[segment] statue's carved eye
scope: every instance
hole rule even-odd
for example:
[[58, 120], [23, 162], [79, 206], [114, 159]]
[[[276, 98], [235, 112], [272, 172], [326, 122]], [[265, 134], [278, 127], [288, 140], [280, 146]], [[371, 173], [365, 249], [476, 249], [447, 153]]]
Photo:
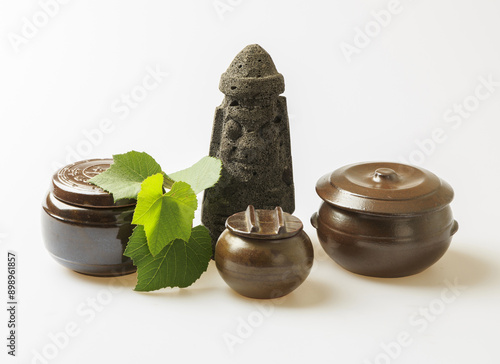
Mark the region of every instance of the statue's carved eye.
[[226, 129], [226, 133], [229, 139], [235, 141], [241, 137], [242, 135], [242, 129], [241, 125], [237, 122], [233, 120], [229, 120], [226, 124], [225, 129]]

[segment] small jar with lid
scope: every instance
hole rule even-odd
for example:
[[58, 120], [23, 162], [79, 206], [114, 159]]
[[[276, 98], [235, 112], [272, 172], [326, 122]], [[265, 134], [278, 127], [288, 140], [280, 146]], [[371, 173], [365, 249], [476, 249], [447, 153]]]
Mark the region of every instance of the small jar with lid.
[[352, 272], [368, 276], [383, 277], [400, 277], [418, 273], [435, 263], [447, 250], [458, 227], [449, 205], [453, 198], [453, 191], [450, 185], [425, 169], [397, 163], [381, 162], [348, 165], [322, 177], [317, 182], [316, 191], [323, 200], [317, 213], [312, 216], [311, 221], [317, 232], [320, 243], [328, 255], [341, 266]]
[[46, 248], [55, 260], [64, 266], [77, 272], [94, 276], [117, 276], [132, 273], [136, 270], [130, 258], [122, 256], [133, 229], [131, 223], [135, 205], [135, 200], [126, 200], [114, 202], [112, 195], [89, 183], [89, 179], [109, 168], [113, 159], [93, 159], [75, 163], [64, 167], [54, 174], [49, 191], [43, 203], [42, 220], [42, 232]]
[[270, 299], [283, 296], [295, 290], [309, 275], [314, 259], [313, 247], [309, 238], [303, 230], [302, 222], [296, 217], [284, 212], [279, 206], [274, 210], [259, 210], [250, 205], [246, 211], [240, 212], [229, 217], [226, 222], [226, 229], [219, 238], [216, 245], [214, 257], [218, 271], [226, 283], [239, 294], [251, 298]]

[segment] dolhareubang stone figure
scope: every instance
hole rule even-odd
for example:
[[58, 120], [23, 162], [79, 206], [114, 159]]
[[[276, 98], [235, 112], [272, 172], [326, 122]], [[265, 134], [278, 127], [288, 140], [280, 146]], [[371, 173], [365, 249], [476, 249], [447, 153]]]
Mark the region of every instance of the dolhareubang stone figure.
[[289, 124], [285, 97], [279, 96], [285, 89], [283, 74], [278, 73], [271, 57], [261, 46], [254, 44], [246, 47], [236, 56], [225, 73], [221, 77], [219, 88], [225, 95], [222, 104], [216, 109], [209, 155], [222, 159], [223, 167], [221, 178], [215, 186], [205, 191], [202, 207], [202, 222], [211, 231], [213, 246], [225, 228], [225, 221], [230, 215], [245, 210], [249, 204], [258, 209], [273, 209], [278, 205], [286, 212], [292, 214], [295, 208]]

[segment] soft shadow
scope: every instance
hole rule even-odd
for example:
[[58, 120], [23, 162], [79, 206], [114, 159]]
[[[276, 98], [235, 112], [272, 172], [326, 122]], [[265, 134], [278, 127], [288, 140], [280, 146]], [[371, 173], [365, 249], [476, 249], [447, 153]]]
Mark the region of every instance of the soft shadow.
[[182, 299], [189, 297], [200, 297], [203, 295], [213, 295], [214, 291], [218, 290], [218, 287], [206, 287], [196, 288], [192, 286], [185, 288], [166, 288], [155, 291], [147, 292], [134, 292], [141, 295], [148, 296], [154, 298], [159, 298], [163, 299], [168, 298], [169, 300]]
[[[220, 278], [216, 268], [214, 260], [210, 262], [206, 272], [204, 272], [198, 280], [194, 282], [192, 286], [183, 289], [177, 288], [167, 288], [149, 292], [137, 292], [137, 293], [155, 296], [167, 296], [176, 297], [189, 296], [218, 289], [214, 285], [218, 284]], [[76, 279], [96, 285], [118, 287], [126, 287], [132, 290], [134, 289], [137, 283], [137, 272], [128, 275], [109, 277], [104, 277], [92, 276], [65, 269], [66, 273], [72, 276], [72, 279]]]
[[[211, 295], [218, 290], [221, 290], [220, 280], [222, 280], [217, 271], [214, 261], [210, 261], [207, 271], [204, 272], [199, 279], [194, 282], [191, 286], [184, 288], [177, 288], [179, 287], [172, 288], [168, 287], [154, 291], [146, 292], [135, 292], [138, 294], [154, 297], [160, 297], [164, 298], [167, 297], [170, 299], [181, 298], [193, 296], [207, 295]], [[136, 283], [136, 274], [134, 274], [135, 278], [132, 288], [134, 288]]]
[[449, 250], [441, 259], [428, 269], [422, 272], [412, 276], [396, 278], [379, 278], [359, 276], [361, 278], [370, 280], [377, 283], [403, 286], [424, 287], [431, 287], [442, 286], [445, 280], [452, 282], [456, 279], [462, 284], [469, 286], [480, 286], [486, 282], [494, 275], [495, 267], [495, 263], [478, 256], [456, 250]]
[[283, 302], [279, 306], [291, 308], [296, 308], [317, 307], [330, 301], [333, 295], [331, 286], [330, 286], [310, 278], [303, 283], [303, 284], [290, 294], [282, 298]]
[[85, 281], [96, 285], [118, 287], [128, 287], [132, 289], [135, 287], [137, 279], [137, 273], [133, 273], [121, 276], [105, 277], [92, 276], [80, 273], [67, 269], [66, 268], [67, 274], [71, 275], [75, 279]]
[[315, 281], [309, 278], [300, 286], [297, 289], [285, 296], [273, 299], [258, 299], [246, 297], [241, 295], [235, 291], [228, 287], [227, 290], [232, 297], [236, 299], [254, 303], [260, 302], [263, 303], [269, 302], [277, 306], [291, 308], [301, 308], [318, 306], [330, 300], [332, 293], [331, 287], [317, 281]]

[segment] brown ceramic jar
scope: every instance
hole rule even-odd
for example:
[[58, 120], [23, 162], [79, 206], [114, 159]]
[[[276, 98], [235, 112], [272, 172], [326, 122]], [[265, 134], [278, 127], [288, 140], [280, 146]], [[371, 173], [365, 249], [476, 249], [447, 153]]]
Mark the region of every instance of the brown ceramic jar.
[[42, 222], [42, 232], [46, 248], [55, 260], [64, 266], [80, 273], [96, 276], [114, 276], [132, 273], [136, 270], [130, 258], [122, 255], [133, 229], [131, 222], [135, 204], [133, 200], [114, 202], [111, 194], [87, 182], [92, 177], [107, 169], [113, 161], [109, 159], [94, 159], [79, 162], [66, 166], [54, 174], [49, 191], [43, 203]]
[[229, 217], [226, 222], [226, 229], [218, 239], [215, 249], [215, 260], [218, 271], [226, 283], [233, 289], [240, 294], [247, 297], [265, 299], [281, 297], [291, 292], [299, 286], [308, 276], [312, 266], [314, 256], [312, 244], [306, 233], [302, 230], [303, 226], [299, 219], [283, 211], [279, 206], [274, 210], [256, 210], [250, 205], [246, 211], [237, 213]]
[[453, 218], [449, 204], [453, 198], [453, 190], [448, 184], [429, 171], [408, 165], [394, 163], [376, 162], [355, 164], [343, 167], [319, 179], [316, 186], [317, 193], [323, 199], [318, 212], [312, 216], [311, 221], [317, 232], [319, 240], [327, 254], [340, 265], [351, 272], [369, 276], [382, 277], [400, 277], [418, 273], [435, 263], [448, 249], [452, 236], [458, 230], [458, 224]]

